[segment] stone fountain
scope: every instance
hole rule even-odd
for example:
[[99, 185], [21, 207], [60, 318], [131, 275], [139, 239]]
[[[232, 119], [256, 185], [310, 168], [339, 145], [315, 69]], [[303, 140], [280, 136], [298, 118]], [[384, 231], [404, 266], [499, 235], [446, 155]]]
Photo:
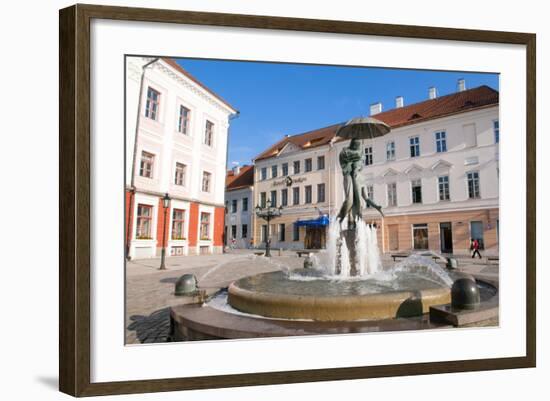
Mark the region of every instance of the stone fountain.
[[[307, 319], [319, 321], [375, 320], [420, 315], [427, 312], [431, 305], [444, 304], [450, 302], [450, 286], [453, 280], [443, 278], [439, 281], [416, 275], [410, 269], [405, 272], [394, 271], [384, 275], [378, 274], [381, 270], [376, 228], [366, 224], [362, 216], [363, 202], [379, 211], [383, 218], [382, 208], [367, 197], [364, 187], [359, 185], [358, 176], [363, 166], [364, 158], [361, 141], [387, 134], [391, 130], [386, 124], [372, 118], [357, 118], [351, 120], [340, 128], [335, 135], [351, 141], [339, 154], [339, 161], [343, 176], [344, 201], [337, 216], [330, 224], [326, 254], [317, 259], [316, 270], [295, 270], [290, 275], [283, 272], [275, 272], [247, 277], [232, 283], [228, 289], [228, 303], [234, 308], [242, 312], [274, 318]], [[443, 270], [437, 265], [427, 260], [433, 271]]]

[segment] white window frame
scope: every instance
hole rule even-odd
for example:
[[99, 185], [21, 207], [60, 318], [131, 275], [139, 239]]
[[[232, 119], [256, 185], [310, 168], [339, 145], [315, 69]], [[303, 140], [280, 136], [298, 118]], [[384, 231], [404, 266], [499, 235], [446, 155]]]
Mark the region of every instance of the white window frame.
[[[411, 200], [411, 204], [422, 204], [423, 202], [422, 185], [422, 181], [419, 177], [418, 179], [412, 179], [410, 182], [410, 188]], [[414, 202], [413, 189], [415, 181], [420, 183], [419, 188], [420, 186], [420, 202]]]
[[[467, 188], [466, 186], [467, 191], [468, 199], [479, 199], [481, 198], [481, 194], [480, 175], [479, 170], [472, 170], [466, 172], [466, 182]], [[477, 176], [477, 196], [472, 197], [470, 193], [470, 183], [469, 185], [470, 177], [469, 179], [470, 174], [476, 174]]]
[[[211, 192], [213, 185], [213, 174], [210, 172], [205, 170], [204, 169], [202, 173], [201, 188], [201, 192], [206, 193], [211, 193]], [[204, 190], [205, 186], [204, 187], [205, 180], [205, 176], [209, 176], [208, 187], [206, 191]]]
[[[158, 122], [160, 119], [160, 107], [161, 91], [160, 91], [156, 89], [151, 85], [147, 85], [147, 90], [145, 94], [145, 105], [144, 116], [150, 120]], [[149, 102], [149, 90], [151, 90], [157, 93], [156, 108], [154, 111], [150, 111]]]
[[[446, 202], [450, 201], [450, 179], [449, 175], [442, 175], [437, 177], [438, 198], [440, 202]], [[446, 199], [442, 199], [441, 196], [442, 192], [441, 190], [441, 186], [444, 185], [445, 187], [445, 183], [446, 185]], [[444, 182], [442, 185], [441, 179], [444, 179], [442, 178], [446, 178], [446, 183]]]
[[391, 141], [386, 142], [386, 160], [389, 161], [394, 161], [396, 157], [396, 151], [395, 140], [391, 140]]
[[[420, 148], [420, 135], [415, 135], [417, 136], [413, 136], [409, 137], [409, 156], [412, 158], [420, 157], [421, 153]], [[414, 157], [411, 151], [413, 147], [416, 149], [415, 153]], [[416, 141], [416, 143], [412, 142]]]
[[436, 153], [443, 153], [447, 152], [447, 142], [446, 131], [444, 130], [439, 130], [434, 132], [435, 148]]
[[[177, 118], [177, 132], [182, 134], [186, 136], [190, 136], [191, 126], [191, 119], [192, 109], [187, 106], [181, 103], [180, 102]], [[186, 120], [185, 130], [182, 130], [182, 108], [186, 109], [188, 115]]]
[[[180, 162], [176, 162], [175, 164], [174, 177], [174, 185], [185, 187], [186, 187], [187, 169], [187, 165], [184, 163]], [[178, 183], [178, 165], [179, 165], [183, 166], [181, 183]]]
[[[205, 119], [203, 139], [203, 144], [209, 147], [214, 147], [215, 139], [214, 141], [215, 133], [215, 128], [216, 124], [207, 118], [208, 119]], [[208, 130], [208, 127], [210, 123], [211, 128], [212, 129]], [[208, 137], [207, 133], [211, 135]]]
[[[374, 150], [372, 145], [368, 146], [367, 145], [364, 149], [364, 165], [367, 166], [373, 165], [374, 159], [373, 154], [374, 156]], [[366, 150], [368, 149], [369, 151]]]
[[[387, 192], [386, 190], [387, 196], [387, 206], [390, 207], [396, 207], [397, 205], [397, 183], [395, 182], [390, 182], [392, 183], [387, 183]], [[390, 188], [393, 188], [392, 195], [391, 197], [390, 195]], [[391, 201], [393, 198], [393, 202]]]
[[[139, 161], [139, 169], [138, 173], [140, 177], [150, 179], [154, 179], [155, 175], [155, 170], [156, 154], [152, 152], [142, 149]], [[150, 176], [142, 175], [142, 165], [144, 154], [145, 153], [148, 155], [152, 156], [151, 159]]]

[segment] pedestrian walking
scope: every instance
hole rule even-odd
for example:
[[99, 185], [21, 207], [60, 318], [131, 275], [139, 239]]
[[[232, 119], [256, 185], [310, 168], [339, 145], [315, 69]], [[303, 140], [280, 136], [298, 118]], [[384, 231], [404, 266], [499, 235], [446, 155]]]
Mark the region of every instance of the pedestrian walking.
[[476, 253], [481, 260], [482, 257], [479, 251], [480, 245], [480, 244], [478, 239], [471, 239], [471, 248], [473, 251], [472, 256], [470, 257], [474, 258]]

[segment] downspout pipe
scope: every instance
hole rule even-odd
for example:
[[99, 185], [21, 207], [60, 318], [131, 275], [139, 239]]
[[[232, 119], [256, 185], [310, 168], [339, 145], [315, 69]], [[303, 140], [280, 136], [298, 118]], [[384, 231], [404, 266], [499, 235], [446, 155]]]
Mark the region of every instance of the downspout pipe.
[[128, 211], [125, 254], [127, 260], [129, 260], [130, 243], [131, 233], [131, 224], [133, 213], [136, 188], [135, 185], [135, 178], [136, 162], [138, 147], [138, 137], [141, 118], [141, 114], [143, 91], [145, 73], [147, 68], [158, 61], [159, 57], [154, 59], [143, 65], [140, 80], [140, 85], [135, 129], [134, 138], [134, 145], [132, 159], [132, 165], [130, 181], [130, 199]]

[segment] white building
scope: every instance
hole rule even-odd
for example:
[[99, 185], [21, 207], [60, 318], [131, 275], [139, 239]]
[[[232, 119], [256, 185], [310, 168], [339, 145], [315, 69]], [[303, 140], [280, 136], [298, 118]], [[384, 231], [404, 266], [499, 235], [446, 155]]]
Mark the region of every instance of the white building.
[[249, 165], [240, 167], [238, 166], [227, 172], [225, 204], [226, 211], [224, 236], [226, 245], [236, 248], [250, 248], [253, 235], [253, 216], [255, 206], [253, 196], [254, 174], [253, 166]]
[[[465, 90], [462, 84], [459, 92], [440, 97], [431, 88], [429, 100], [406, 106], [402, 97], [397, 98], [395, 108], [383, 113], [381, 103], [371, 106], [371, 115], [393, 127], [387, 136], [363, 141], [365, 157], [359, 180], [371, 199], [383, 207], [386, 218], [382, 219], [376, 210], [366, 209], [363, 216], [366, 220], [379, 226], [379, 242], [384, 252], [392, 252], [430, 249], [446, 253], [463, 254], [469, 252], [470, 238], [478, 238], [487, 254], [498, 253], [499, 206], [498, 167], [499, 115], [498, 92], [486, 86]], [[255, 195], [256, 201], [261, 201], [261, 192], [270, 192], [262, 184], [262, 169], [266, 168], [268, 183], [270, 165], [280, 165], [285, 157], [297, 160], [311, 158], [312, 145], [316, 140], [315, 152], [324, 152], [327, 165], [321, 181], [329, 188], [325, 197], [327, 205], [318, 205], [303, 198], [294, 207], [303, 216], [307, 216], [315, 227], [313, 218], [319, 209], [333, 217], [343, 201], [342, 177], [337, 155], [349, 143], [334, 136], [341, 123], [333, 126], [284, 139], [261, 154], [256, 161]], [[293, 209], [285, 210], [285, 228], [290, 223], [295, 228], [309, 224], [300, 221]], [[289, 247], [309, 247], [306, 241]], [[304, 182], [297, 191], [305, 191]]]
[[[165, 244], [168, 255], [180, 255], [221, 252], [224, 221], [224, 186], [229, 118], [238, 112], [225, 101], [193, 77], [172, 59], [143, 57], [126, 57], [126, 232], [127, 254], [129, 258], [147, 258], [157, 256]], [[165, 212], [161, 199], [166, 193], [171, 198], [170, 205]]]

